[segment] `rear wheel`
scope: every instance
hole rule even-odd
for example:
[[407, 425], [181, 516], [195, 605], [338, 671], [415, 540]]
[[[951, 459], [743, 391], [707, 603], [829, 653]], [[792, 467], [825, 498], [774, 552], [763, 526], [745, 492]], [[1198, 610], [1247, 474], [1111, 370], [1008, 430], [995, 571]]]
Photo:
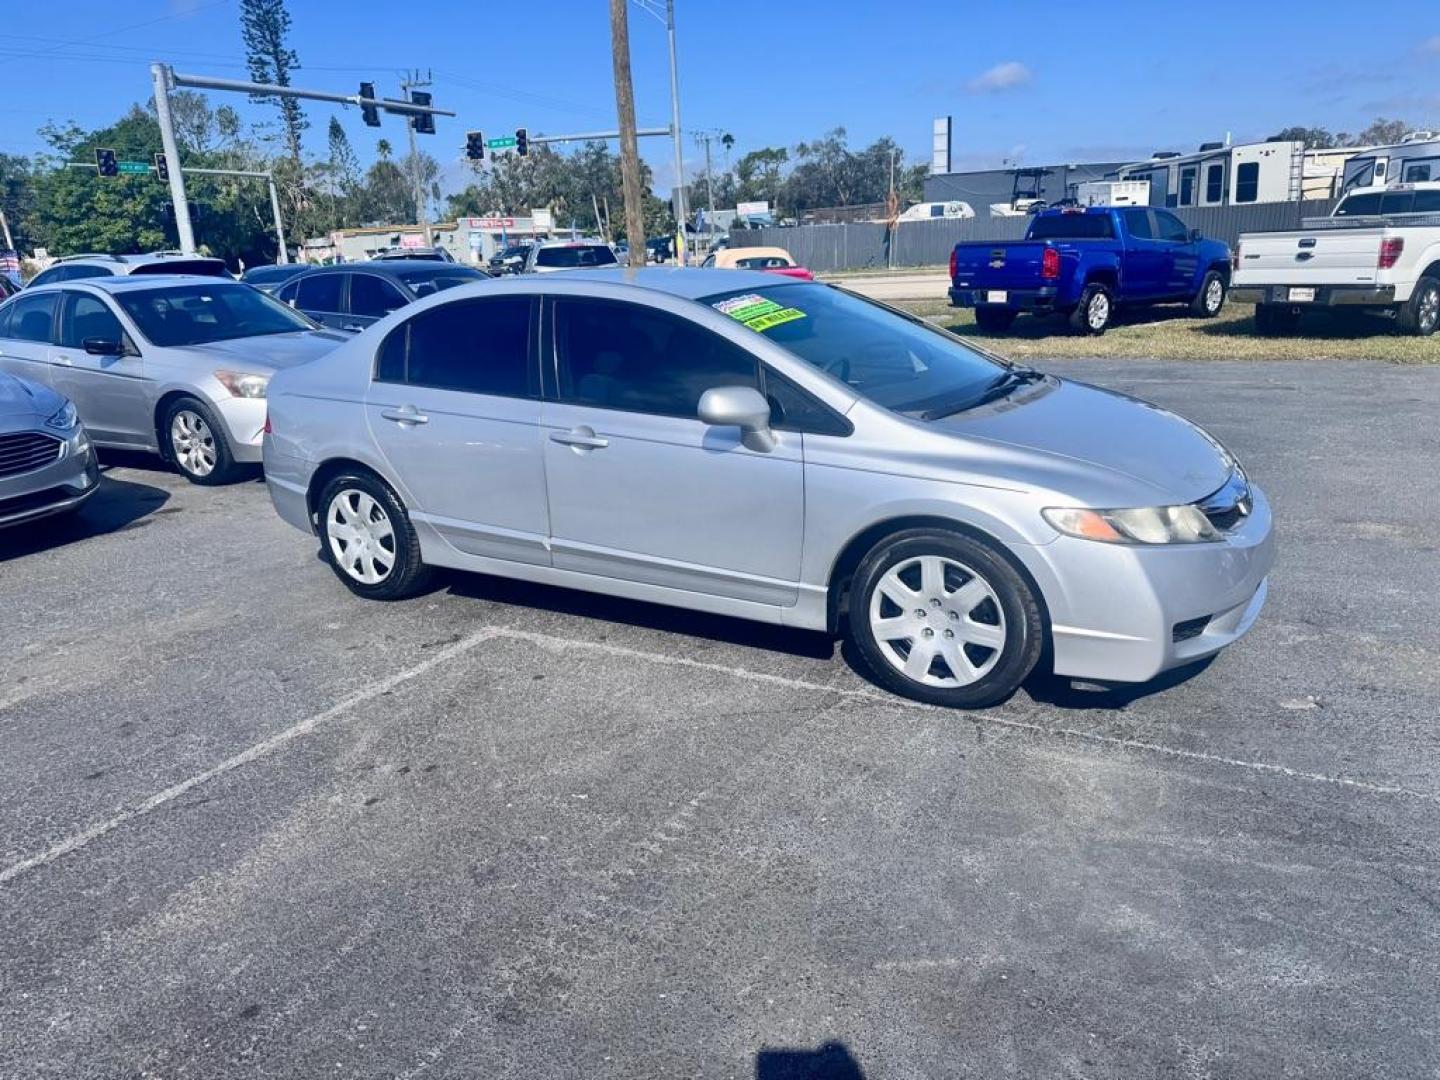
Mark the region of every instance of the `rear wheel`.
[[1037, 662], [1043, 642], [1043, 627], [1038, 601], [1023, 577], [1005, 557], [988, 545], [964, 535], [935, 529], [917, 529], [896, 534], [877, 545], [858, 566], [850, 595], [849, 619], [851, 638], [877, 681], [892, 691], [933, 705], [980, 709], [1011, 696]]
[[1069, 323], [1071, 328], [1082, 333], [1097, 335], [1103, 334], [1112, 323], [1114, 310], [1113, 297], [1110, 291], [1105, 285], [1098, 283], [1090, 283], [1085, 286], [1078, 304], [1069, 315]]
[[1226, 294], [1226, 282], [1220, 273], [1212, 270], [1206, 274], [1199, 290], [1191, 302], [1190, 308], [1193, 315], [1204, 318], [1212, 318], [1218, 315], [1224, 305]]
[[403, 599], [423, 591], [429, 583], [430, 571], [421, 561], [418, 538], [402, 504], [388, 485], [368, 473], [358, 472], [339, 475], [328, 483], [319, 497], [321, 554], [343, 583], [359, 596], [380, 600]]
[[1263, 336], [1277, 336], [1295, 333], [1299, 326], [1300, 314], [1293, 306], [1270, 304], [1258, 304], [1255, 309], [1255, 323], [1257, 333]]
[[194, 397], [180, 397], [170, 404], [160, 420], [166, 454], [186, 479], [195, 484], [209, 486], [225, 484], [237, 478], [241, 468], [235, 461], [222, 425], [208, 405]]
[[1422, 277], [1417, 283], [1410, 299], [1400, 310], [1397, 321], [1403, 331], [1421, 336], [1428, 336], [1435, 333], [1440, 326], [1440, 281], [1432, 277]]
[[991, 306], [975, 308], [975, 318], [977, 326], [981, 329], [990, 332], [1003, 332], [1009, 329], [1013, 324], [1017, 315], [1016, 311], [1003, 307]]

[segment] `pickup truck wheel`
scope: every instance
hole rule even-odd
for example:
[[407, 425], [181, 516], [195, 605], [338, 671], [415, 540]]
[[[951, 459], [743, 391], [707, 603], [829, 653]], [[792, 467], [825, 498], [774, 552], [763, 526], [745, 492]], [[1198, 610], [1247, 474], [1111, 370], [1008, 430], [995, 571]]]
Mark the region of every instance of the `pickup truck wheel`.
[[1190, 308], [1193, 315], [1204, 318], [1212, 318], [1218, 315], [1224, 304], [1226, 296], [1226, 287], [1224, 279], [1220, 273], [1212, 270], [1206, 274], [1199, 290], [1191, 302]]
[[1014, 323], [1017, 313], [1011, 309], [1000, 307], [976, 307], [975, 312], [976, 324], [980, 329], [991, 332], [1003, 332], [1008, 330]]
[[1300, 318], [1299, 312], [1288, 305], [1258, 304], [1255, 309], [1256, 332], [1263, 336], [1279, 336], [1293, 333], [1298, 329]]
[[1432, 277], [1422, 277], [1417, 283], [1410, 299], [1400, 310], [1397, 322], [1403, 331], [1421, 336], [1428, 336], [1435, 333], [1440, 326], [1440, 281]]
[[1068, 317], [1071, 328], [1082, 333], [1097, 335], [1103, 334], [1110, 325], [1113, 317], [1113, 298], [1108, 288], [1102, 284], [1093, 283], [1086, 285], [1079, 302]]

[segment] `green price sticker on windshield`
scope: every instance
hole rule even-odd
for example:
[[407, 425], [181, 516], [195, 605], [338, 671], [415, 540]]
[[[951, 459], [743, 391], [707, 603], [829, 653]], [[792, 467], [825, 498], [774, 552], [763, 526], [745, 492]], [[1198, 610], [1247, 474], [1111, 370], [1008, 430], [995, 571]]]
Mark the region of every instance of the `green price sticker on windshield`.
[[716, 309], [759, 333], [778, 325], [806, 317], [803, 312], [793, 307], [786, 308], [757, 294], [747, 294], [722, 301], [714, 305]]

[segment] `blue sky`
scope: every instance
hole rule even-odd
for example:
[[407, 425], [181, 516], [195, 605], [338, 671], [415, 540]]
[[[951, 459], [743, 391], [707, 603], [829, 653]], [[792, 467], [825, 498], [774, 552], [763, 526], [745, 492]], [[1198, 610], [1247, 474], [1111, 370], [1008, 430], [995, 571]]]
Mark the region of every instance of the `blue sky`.
[[[1143, 157], [1158, 148], [1189, 150], [1207, 139], [1263, 137], [1292, 122], [1356, 131], [1380, 113], [1440, 128], [1440, 5], [1406, 5], [1404, 18], [1379, 20], [1384, 32], [1370, 32], [1352, 0], [1293, 2], [1213, 0], [1181, 17], [1176, 6], [1115, 0], [1093, 19], [1072, 5], [895, 0], [677, 0], [683, 126], [730, 131], [743, 150], [800, 141], [844, 125], [854, 146], [890, 133], [916, 161], [927, 160], [932, 116], [954, 115], [956, 167]], [[468, 127], [505, 135], [518, 126], [549, 133], [614, 127], [606, 0], [428, 0], [290, 0], [300, 85], [352, 93], [362, 77], [393, 97], [403, 68], [433, 68], [435, 103], [458, 110], [423, 146], [447, 164], [448, 179], [463, 179], [458, 150]], [[6, 4], [0, 47], [11, 89], [0, 100], [0, 149], [27, 154], [44, 148], [35, 130], [48, 119], [99, 127], [148, 94], [148, 61], [166, 59], [182, 70], [244, 78], [237, 0], [56, 0]], [[663, 26], [632, 5], [631, 32], [638, 115], [644, 127], [668, 123], [668, 73]], [[367, 129], [354, 110], [339, 110], [356, 148], [368, 161], [381, 134], [400, 147], [405, 133], [397, 117]], [[641, 147], [663, 185], [673, 177], [669, 140], [649, 139]], [[330, 106], [311, 105], [309, 144], [322, 151]], [[273, 114], [232, 95], [219, 95], [255, 119]], [[686, 139], [687, 170], [701, 161], [699, 148]]]

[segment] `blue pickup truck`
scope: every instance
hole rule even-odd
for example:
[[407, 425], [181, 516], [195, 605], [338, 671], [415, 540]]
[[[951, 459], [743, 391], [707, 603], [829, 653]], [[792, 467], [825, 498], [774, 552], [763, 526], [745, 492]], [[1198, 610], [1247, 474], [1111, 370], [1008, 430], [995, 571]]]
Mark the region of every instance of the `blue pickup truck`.
[[1100, 335], [1110, 324], [1117, 306], [1186, 302], [1196, 316], [1211, 317], [1219, 313], [1224, 303], [1230, 276], [1229, 250], [1224, 243], [1205, 239], [1167, 210], [1148, 207], [1071, 207], [1043, 211], [1032, 219], [1023, 242], [962, 242], [953, 249], [950, 262], [951, 305], [974, 308], [978, 325], [988, 331], [1005, 331], [1021, 311], [1065, 314], [1076, 331]]

